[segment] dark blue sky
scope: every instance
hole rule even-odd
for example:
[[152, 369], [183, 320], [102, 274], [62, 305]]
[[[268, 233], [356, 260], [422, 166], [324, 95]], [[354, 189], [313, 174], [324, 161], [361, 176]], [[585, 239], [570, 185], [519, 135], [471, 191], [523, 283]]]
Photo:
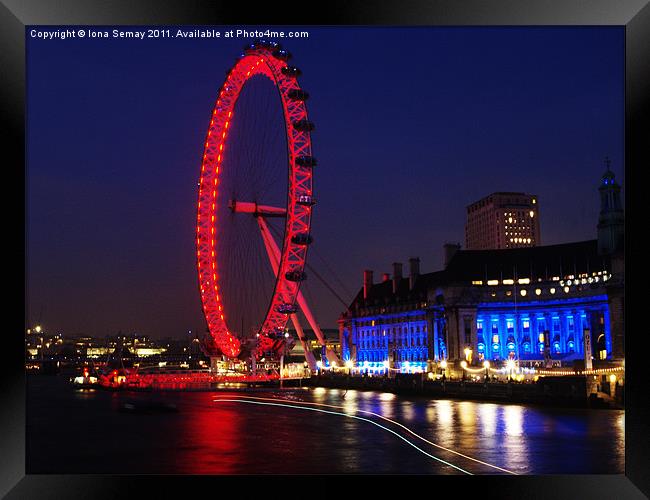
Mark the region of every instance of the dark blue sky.
[[[318, 199], [313, 221], [314, 249], [331, 264], [350, 292], [357, 292], [364, 267], [390, 273], [392, 262], [419, 255], [423, 273], [441, 269], [443, 242], [464, 240], [465, 206], [494, 191], [523, 191], [539, 195], [542, 244], [594, 239], [598, 210], [597, 188], [605, 154], [610, 156], [618, 181], [623, 184], [624, 112], [624, 30], [620, 28], [309, 28], [310, 38], [282, 41], [303, 73], [300, 84], [311, 93], [308, 110], [317, 127], [311, 138], [319, 161], [314, 180]], [[28, 291], [29, 321], [41, 319], [48, 331], [100, 335], [137, 332], [157, 337], [183, 335], [188, 330], [204, 330], [195, 267], [194, 232], [196, 189], [205, 132], [216, 94], [246, 39], [40, 40], [27, 37], [28, 139]], [[334, 327], [342, 306], [314, 282], [311, 291], [321, 326]], [[313, 254], [310, 262], [324, 274], [328, 274]]]

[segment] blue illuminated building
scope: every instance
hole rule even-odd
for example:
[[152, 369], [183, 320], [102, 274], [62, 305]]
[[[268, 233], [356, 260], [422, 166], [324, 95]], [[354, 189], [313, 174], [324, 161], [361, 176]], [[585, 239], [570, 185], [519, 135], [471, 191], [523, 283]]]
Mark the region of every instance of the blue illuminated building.
[[429, 371], [444, 359], [455, 363], [465, 358], [471, 365], [480, 366], [484, 360], [498, 364], [512, 358], [522, 366], [570, 366], [584, 361], [586, 345], [590, 350], [595, 364], [624, 359], [623, 300], [624, 269], [623, 248], [623, 213], [620, 201], [620, 190], [608, 165], [600, 185], [601, 209], [598, 226], [598, 239], [557, 245], [493, 250], [462, 250], [456, 245], [445, 245], [446, 261], [443, 270], [426, 274], [419, 273], [419, 258], [409, 259], [409, 276], [402, 276], [402, 264], [394, 263], [392, 277], [385, 273], [381, 282], [375, 284], [372, 271], [365, 271], [363, 286], [338, 323], [343, 360], [351, 360], [357, 368], [381, 374], [389, 370], [410, 371]]

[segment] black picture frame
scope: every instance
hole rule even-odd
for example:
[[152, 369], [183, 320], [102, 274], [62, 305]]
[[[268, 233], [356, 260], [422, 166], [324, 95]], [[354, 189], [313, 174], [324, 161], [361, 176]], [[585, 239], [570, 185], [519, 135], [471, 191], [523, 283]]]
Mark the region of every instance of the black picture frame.
[[[9, 148], [5, 153], [5, 172], [10, 171], [15, 182], [25, 188], [25, 27], [31, 25], [179, 25], [183, 24], [220, 25], [317, 25], [522, 26], [559, 25], [624, 26], [626, 45], [625, 165], [626, 173], [626, 292], [636, 285], [643, 286], [645, 275], [642, 259], [635, 259], [647, 223], [637, 211], [643, 195], [640, 171], [650, 168], [648, 140], [650, 88], [650, 7], [646, 0], [464, 0], [426, 0], [369, 2], [336, 0], [318, 5], [294, 2], [255, 4], [202, 0], [3, 0], [0, 4], [0, 78], [2, 90], [3, 133]], [[24, 342], [25, 321], [17, 319], [19, 307], [7, 304], [13, 319], [3, 338], [2, 375], [0, 382], [0, 493], [10, 498], [118, 498], [134, 496], [174, 498], [178, 492], [193, 496], [198, 488], [216, 491], [227, 486], [243, 490], [245, 495], [251, 487], [260, 495], [267, 489], [289, 495], [302, 494], [283, 478], [256, 477], [259, 488], [235, 478], [204, 476], [183, 476], [25, 475], [25, 397]], [[650, 449], [647, 381], [643, 380], [646, 345], [641, 302], [645, 294], [630, 292], [626, 306], [626, 398], [625, 475], [522, 476], [517, 478], [492, 476], [459, 479], [455, 477], [427, 477], [422, 484], [431, 495], [446, 493], [459, 497], [584, 498], [643, 498], [650, 495]], [[10, 201], [6, 195], [5, 214], [11, 234], [5, 228], [6, 246], [10, 251], [7, 268], [19, 267], [13, 260], [20, 261], [17, 241], [25, 242], [25, 221], [15, 217], [17, 201]], [[328, 479], [330, 486], [313, 477], [306, 487], [337, 495], [346, 491], [337, 478]], [[385, 484], [378, 478], [364, 487], [364, 495]], [[20, 192], [12, 181], [5, 177], [5, 186], [15, 186], [9, 191]], [[17, 275], [15, 290], [22, 286]], [[18, 295], [12, 286], [9, 295]], [[29, 262], [23, 252], [25, 267]]]

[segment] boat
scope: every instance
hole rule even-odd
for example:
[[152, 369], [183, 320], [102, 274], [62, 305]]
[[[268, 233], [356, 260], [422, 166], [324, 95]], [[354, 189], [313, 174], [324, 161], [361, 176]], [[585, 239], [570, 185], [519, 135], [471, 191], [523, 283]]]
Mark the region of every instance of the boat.
[[77, 376], [72, 379], [72, 383], [75, 388], [82, 389], [94, 388], [98, 386], [98, 378], [91, 375], [88, 367], [84, 367], [82, 375]]

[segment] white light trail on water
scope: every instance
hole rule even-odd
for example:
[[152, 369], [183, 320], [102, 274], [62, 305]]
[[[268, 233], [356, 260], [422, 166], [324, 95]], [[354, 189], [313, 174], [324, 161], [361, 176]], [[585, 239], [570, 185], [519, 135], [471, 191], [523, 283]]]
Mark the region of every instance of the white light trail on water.
[[[383, 420], [391, 423], [405, 430], [412, 435], [432, 446], [457, 455], [480, 464], [514, 475], [518, 475], [518, 473], [509, 470], [486, 462], [464, 454], [455, 450], [450, 449], [436, 443], [430, 441], [404, 425], [394, 420], [388, 418], [382, 415], [368, 410], [356, 409], [355, 411], [375, 416]], [[294, 401], [280, 398], [265, 398], [250, 396], [243, 396], [240, 398], [265, 401], [281, 401], [291, 403], [295, 403]], [[346, 407], [341, 406], [319, 403], [299, 401], [302, 404], [319, 406], [342, 409]]]
[[223, 399], [215, 399], [214, 402], [227, 402], [244, 403], [262, 405], [283, 407], [324, 413], [326, 414], [337, 415], [360, 420], [370, 423], [396, 436], [423, 454], [433, 459], [469, 475], [473, 475], [472, 473], [461, 468], [451, 463], [437, 457], [423, 450], [407, 439], [390, 429], [378, 423], [366, 418], [348, 414], [346, 413], [325, 410], [292, 404], [271, 403], [269, 402], [254, 401], [242, 398], [238, 399]]

